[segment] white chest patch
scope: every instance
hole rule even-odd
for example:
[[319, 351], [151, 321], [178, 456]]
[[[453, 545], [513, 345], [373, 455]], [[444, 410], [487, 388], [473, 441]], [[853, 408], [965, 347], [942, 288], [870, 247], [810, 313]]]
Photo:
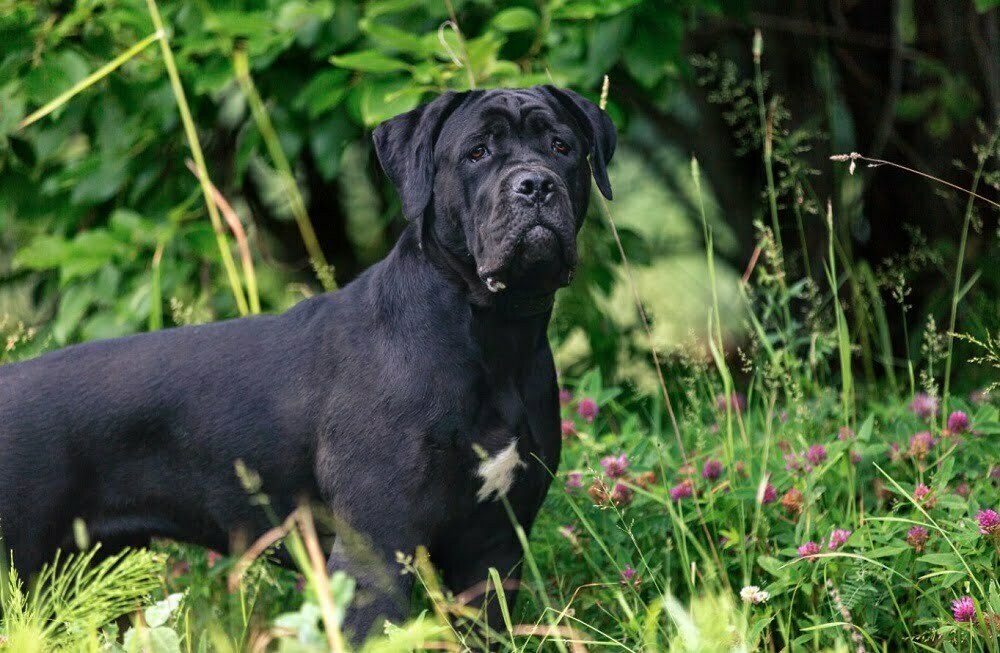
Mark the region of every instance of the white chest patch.
[[477, 498], [480, 503], [492, 499], [496, 500], [506, 495], [513, 485], [518, 467], [527, 467], [517, 453], [517, 440], [515, 437], [506, 448], [480, 463], [477, 474], [483, 481], [481, 488], [477, 491]]

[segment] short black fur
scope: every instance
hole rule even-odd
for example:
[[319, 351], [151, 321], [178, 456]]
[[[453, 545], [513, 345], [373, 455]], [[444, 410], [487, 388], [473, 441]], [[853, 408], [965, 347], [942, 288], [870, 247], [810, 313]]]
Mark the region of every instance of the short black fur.
[[529, 531], [559, 462], [560, 436], [556, 376], [546, 333], [553, 292], [570, 279], [576, 260], [575, 237], [588, 206], [591, 164], [601, 192], [610, 197], [606, 167], [614, 148], [614, 127], [601, 110], [574, 93], [548, 88], [451, 93], [379, 127], [373, 135], [379, 159], [400, 193], [405, 216], [412, 221], [388, 256], [339, 292], [308, 299], [286, 313], [168, 330], [70, 347], [29, 361], [0, 367], [0, 526], [18, 571], [30, 576], [61, 547], [70, 547], [73, 519], [83, 518], [92, 537], [108, 550], [162, 535], [227, 551], [234, 532], [252, 539], [270, 526], [259, 506], [252, 505], [233, 468], [237, 459], [256, 472], [279, 515], [288, 514], [301, 499], [322, 501], [342, 524], [329, 555], [329, 571], [343, 569], [359, 579], [359, 598], [347, 617], [347, 628], [360, 638], [381, 618], [405, 618], [412, 576], [399, 575], [394, 553], [426, 545], [452, 591], [460, 592], [484, 580], [491, 566], [517, 579], [522, 550], [496, 491], [484, 498], [478, 449], [495, 458], [513, 444], [519, 461], [491, 480], [505, 492], [520, 523]]

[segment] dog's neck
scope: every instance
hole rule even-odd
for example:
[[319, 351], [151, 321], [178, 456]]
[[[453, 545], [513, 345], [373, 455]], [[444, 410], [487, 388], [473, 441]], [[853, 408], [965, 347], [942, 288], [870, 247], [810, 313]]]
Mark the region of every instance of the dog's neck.
[[[482, 363], [495, 379], [517, 377], [542, 348], [547, 347], [547, 328], [551, 314], [550, 304], [515, 308], [516, 315], [496, 309], [490, 293], [486, 298], [492, 302], [484, 305], [470, 298], [467, 278], [436, 256], [437, 252], [418, 241], [415, 226], [410, 225], [401, 235], [387, 260], [393, 260], [394, 264], [377, 266], [370, 281], [385, 298], [386, 305], [401, 302], [390, 314], [402, 331], [411, 333], [427, 328], [430, 323], [441, 325], [433, 328], [434, 336], [423, 334], [418, 337], [466, 337], [483, 358]], [[428, 319], [428, 311], [438, 314], [433, 321]], [[420, 309], [411, 309], [412, 303], [419, 303]], [[424, 268], [426, 272], [421, 272], [416, 268]]]
[[449, 251], [436, 237], [431, 220], [425, 219], [422, 223], [422, 227], [410, 226], [407, 230], [419, 235], [417, 245], [428, 261], [440, 271], [446, 279], [455, 284], [465, 292], [473, 309], [485, 315], [493, 315], [501, 321], [528, 320], [543, 317], [546, 326], [550, 317], [555, 298], [555, 292], [532, 292], [511, 288], [495, 293], [489, 291], [475, 272], [474, 265]]

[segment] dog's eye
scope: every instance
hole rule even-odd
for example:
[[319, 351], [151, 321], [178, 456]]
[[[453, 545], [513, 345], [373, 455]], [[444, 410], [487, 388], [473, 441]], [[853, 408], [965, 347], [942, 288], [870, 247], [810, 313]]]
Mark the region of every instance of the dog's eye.
[[489, 152], [485, 145], [478, 145], [471, 149], [468, 154], [468, 158], [473, 161], [478, 161], [486, 156]]
[[557, 138], [552, 140], [552, 149], [556, 152], [560, 154], [565, 155], [569, 153], [571, 148], [564, 142]]

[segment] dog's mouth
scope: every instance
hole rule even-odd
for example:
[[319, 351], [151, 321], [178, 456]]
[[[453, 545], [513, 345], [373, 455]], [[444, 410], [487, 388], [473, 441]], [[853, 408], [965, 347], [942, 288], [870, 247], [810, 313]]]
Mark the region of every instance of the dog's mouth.
[[499, 293], [511, 287], [519, 286], [548, 289], [567, 285], [572, 281], [577, 261], [575, 231], [563, 233], [567, 229], [562, 229], [539, 217], [539, 219], [527, 222], [521, 229], [504, 239], [496, 253], [479, 266], [477, 272], [485, 287], [492, 293]]

